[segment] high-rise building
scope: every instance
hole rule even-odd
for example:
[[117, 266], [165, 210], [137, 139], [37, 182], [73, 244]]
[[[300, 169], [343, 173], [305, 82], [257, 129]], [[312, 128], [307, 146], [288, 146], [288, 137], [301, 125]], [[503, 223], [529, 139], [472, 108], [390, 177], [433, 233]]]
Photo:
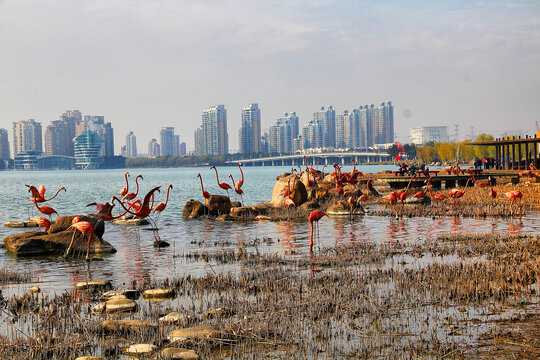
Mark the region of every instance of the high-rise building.
[[0, 129], [0, 159], [9, 159], [10, 157], [10, 153], [8, 137], [8, 133], [6, 129]]
[[227, 121], [227, 115], [224, 105], [216, 105], [203, 111], [202, 118], [202, 146], [204, 150], [203, 155], [224, 155], [229, 153], [228, 144]]
[[180, 135], [174, 135], [173, 140], [173, 152], [172, 156], [180, 156], [181, 148]]
[[437, 142], [449, 142], [448, 131], [448, 126], [425, 126], [423, 127], [415, 127], [410, 129], [410, 134], [411, 142], [416, 145], [423, 145], [430, 141]]
[[42, 152], [42, 132], [41, 123], [36, 122], [34, 119], [31, 119], [18, 122], [13, 122], [13, 137], [14, 155], [24, 151], [34, 151], [40, 153]]
[[80, 169], [92, 169], [99, 168], [104, 161], [102, 153], [102, 145], [104, 141], [102, 137], [97, 132], [90, 130], [86, 130], [75, 137], [74, 142], [75, 166]]
[[177, 156], [178, 150], [178, 146], [175, 141], [174, 127], [163, 127], [160, 132], [161, 154], [161, 156]]
[[85, 115], [83, 120], [81, 124], [76, 125], [76, 133], [79, 134], [84, 131], [88, 130], [92, 131], [96, 133], [102, 138], [103, 142], [102, 142], [100, 155], [104, 157], [110, 157], [114, 156], [114, 135], [112, 127], [110, 122], [105, 123], [104, 116]]
[[372, 105], [370, 105], [370, 110], [372, 110], [373, 124], [372, 131], [373, 129], [373, 142], [379, 144], [390, 143], [394, 142], [394, 127], [393, 110], [393, 106], [389, 100], [386, 104], [383, 102], [376, 108]]
[[323, 128], [322, 121], [312, 120], [302, 128], [302, 149], [318, 148], [322, 147], [323, 141]]
[[342, 114], [336, 115], [336, 148], [348, 148], [353, 146], [352, 130], [353, 120], [353, 113], [351, 113], [347, 110], [344, 110]]
[[271, 153], [278, 153], [283, 154], [295, 152], [294, 145], [294, 141], [298, 136], [298, 117], [295, 112], [291, 113], [285, 113], [283, 117], [279, 118], [274, 124], [270, 126], [266, 134], [266, 138], [268, 150], [267, 151]]
[[181, 142], [180, 145], [179, 157], [180, 156], [186, 156], [187, 154], [187, 147], [185, 142]]
[[319, 122], [321, 124], [322, 136], [322, 142], [319, 147], [335, 147], [336, 143], [336, 132], [335, 115], [335, 111], [332, 106], [328, 106], [328, 108], [323, 107], [322, 106], [318, 112], [313, 113], [313, 119], [315, 123]]
[[60, 120], [64, 122], [65, 126], [65, 135], [66, 135], [64, 144], [65, 148], [64, 154], [68, 156], [74, 156], [74, 144], [73, 139], [85, 129], [83, 128], [78, 134], [76, 131], [77, 126], [82, 123], [82, 113], [78, 110], [68, 110], [60, 116]]
[[69, 138], [67, 134], [68, 132], [67, 125], [65, 121], [61, 120], [56, 120], [51, 122], [47, 127], [45, 131], [45, 155], [49, 156], [56, 155], [70, 156], [69, 153], [70, 146], [67, 145], [68, 142], [72, 143], [71, 147], [73, 147], [73, 138]]
[[136, 137], [133, 132], [134, 131], [130, 131], [127, 135], [126, 137], [125, 154], [124, 156], [129, 157], [137, 157], [137, 152]]
[[204, 134], [202, 127], [200, 127], [195, 130], [194, 136], [195, 152], [194, 150], [195, 156], [201, 156], [205, 155]]
[[242, 112], [241, 127], [239, 131], [239, 138], [240, 152], [244, 154], [252, 154], [261, 152], [261, 119], [260, 110], [257, 103], [253, 103], [243, 109]]
[[150, 158], [154, 158], [159, 157], [161, 153], [159, 143], [155, 140], [157, 139], [153, 139], [149, 142], [148, 147], [148, 157]]

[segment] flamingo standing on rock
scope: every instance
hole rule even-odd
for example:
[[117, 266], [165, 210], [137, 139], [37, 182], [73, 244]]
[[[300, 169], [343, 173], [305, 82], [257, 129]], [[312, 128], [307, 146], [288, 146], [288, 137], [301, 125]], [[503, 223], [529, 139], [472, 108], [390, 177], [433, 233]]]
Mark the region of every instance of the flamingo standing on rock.
[[40, 228], [44, 228], [44, 231], [47, 232], [51, 226], [51, 222], [47, 219], [43, 217], [37, 216], [38, 217], [34, 217], [30, 218], [30, 220], [35, 222]]
[[39, 212], [40, 212], [45, 215], [49, 216], [50, 219], [52, 219], [52, 214], [56, 214], [58, 217], [58, 215], [57, 211], [53, 208], [48, 206], [43, 206], [39, 207], [37, 204], [37, 203], [34, 199], [34, 203]]
[[198, 173], [197, 176], [200, 180], [202, 193], [203, 198], [206, 199], [210, 198], [210, 194], [206, 191], [204, 189], [202, 178], [202, 177], [200, 173]]
[[[128, 193], [122, 198], [125, 200], [132, 200], [138, 195], [139, 189], [138, 178], [144, 179], [143, 178], [143, 176], [139, 174], [140, 175], [137, 175], [135, 179], [136, 187], [136, 191], [135, 193], [131, 192], [132, 193]], [[127, 193], [127, 190], [126, 191]]]
[[239, 179], [237, 183], [235, 183], [232, 173], [228, 176], [231, 178], [232, 182], [234, 185], [234, 189], [236, 194], [240, 196], [242, 204], [243, 207], [243, 195], [244, 191], [239, 187], [237, 185], [240, 181]]
[[314, 223], [316, 223], [317, 227], [317, 235], [319, 234], [318, 227], [318, 222], [322, 217], [327, 216], [328, 216], [324, 211], [320, 210], [313, 210], [310, 214], [308, 218], [308, 219], [310, 223], [310, 251], [312, 254], [313, 250], [313, 243], [314, 227]]
[[82, 219], [79, 215], [73, 218], [71, 227], [75, 228], [74, 229], [73, 235], [69, 246], [64, 256], [65, 257], [68, 255], [74, 242], [75, 236], [77, 231], [80, 231], [84, 235], [88, 235], [87, 252], [86, 258], [87, 262], [89, 259], [90, 243], [92, 238], [95, 233], [95, 228], [93, 224], [87, 221], [82, 221]]
[[239, 179], [235, 184], [233, 179], [233, 183], [236, 191], [236, 189], [241, 189], [244, 183], [244, 175], [241, 166], [243, 165], [240, 163], [238, 163], [239, 170], [241, 174], [241, 179]]
[[224, 182], [222, 183], [220, 183], [218, 175], [218, 172], [215, 166], [210, 166], [212, 167], [210, 168], [215, 170], [217, 182], [219, 187], [227, 191], [228, 197], [230, 197], [229, 194], [229, 189], [232, 189], [232, 187], [228, 184]]

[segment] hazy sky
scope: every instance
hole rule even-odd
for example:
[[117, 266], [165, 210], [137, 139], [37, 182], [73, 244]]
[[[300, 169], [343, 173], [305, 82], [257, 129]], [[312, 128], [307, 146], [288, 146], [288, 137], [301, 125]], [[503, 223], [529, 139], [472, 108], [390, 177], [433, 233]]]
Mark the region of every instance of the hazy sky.
[[193, 131], [200, 125], [202, 110], [216, 104], [224, 104], [227, 110], [230, 148], [237, 150], [241, 108], [256, 101], [261, 109], [263, 130], [283, 113], [296, 111], [303, 126], [320, 106], [331, 105], [339, 112], [366, 104], [391, 100], [395, 107], [395, 128], [400, 141], [407, 142], [410, 127], [425, 125], [459, 125], [462, 139], [474, 125], [476, 133], [489, 132], [496, 134], [513, 129], [520, 129], [532, 134], [536, 120], [540, 121], [540, 1], [343, 1], [321, 0], [252, 1], [230, 0], [201, 1], [97, 0], [85, 1], [63, 0], [0, 0], [0, 127], [7, 128], [11, 136], [12, 122], [32, 118], [42, 123], [43, 129], [67, 109], [79, 109], [84, 115], [103, 115], [112, 123], [115, 133], [115, 152], [119, 153], [128, 131], [133, 130], [137, 138], [139, 152], [146, 153], [148, 140], [158, 137], [161, 126], [174, 126], [190, 150], [193, 146]]

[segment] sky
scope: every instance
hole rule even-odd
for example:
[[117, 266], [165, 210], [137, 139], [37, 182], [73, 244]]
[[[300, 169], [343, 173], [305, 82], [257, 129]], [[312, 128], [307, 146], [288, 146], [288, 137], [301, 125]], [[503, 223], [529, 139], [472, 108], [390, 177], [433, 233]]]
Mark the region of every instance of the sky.
[[12, 122], [33, 118], [42, 123], [43, 129], [68, 109], [78, 109], [85, 115], [104, 115], [112, 124], [115, 134], [115, 152], [119, 153], [128, 131], [135, 131], [139, 153], [146, 153], [148, 141], [159, 138], [160, 127], [173, 126], [190, 151], [193, 147], [193, 132], [201, 124], [202, 110], [221, 103], [227, 108], [230, 150], [238, 150], [238, 134], [242, 108], [253, 102], [260, 105], [263, 131], [284, 113], [296, 111], [302, 127], [321, 106], [332, 105], [337, 112], [367, 104], [393, 101], [396, 136], [400, 142], [408, 142], [409, 128], [416, 126], [448, 126], [451, 134], [458, 123], [460, 138], [484, 132], [496, 135], [519, 130], [531, 135], [536, 129], [535, 122], [540, 120], [540, 1], [392, 1], [274, 0], [270, 1], [224, 0], [90, 0], [0, 0], [0, 128], [8, 129], [11, 143]]

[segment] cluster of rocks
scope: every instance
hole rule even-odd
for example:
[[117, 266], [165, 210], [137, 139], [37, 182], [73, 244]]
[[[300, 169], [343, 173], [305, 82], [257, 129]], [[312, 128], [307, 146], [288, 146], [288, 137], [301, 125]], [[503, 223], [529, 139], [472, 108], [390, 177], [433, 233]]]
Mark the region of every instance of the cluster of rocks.
[[[278, 176], [272, 192], [272, 198], [269, 202], [252, 206], [243, 206], [238, 202], [231, 202], [229, 197], [221, 195], [212, 195], [204, 200], [204, 204], [191, 198], [185, 205], [182, 216], [186, 219], [205, 217], [214, 218], [218, 220], [242, 220], [265, 219], [282, 219], [286, 207], [285, 200], [288, 196], [295, 204], [296, 213], [303, 216], [308, 212], [315, 209], [325, 210], [329, 215], [340, 216], [350, 216], [350, 206], [346, 200], [351, 196], [358, 198], [363, 194], [359, 186], [365, 186], [366, 182], [360, 182], [356, 185], [347, 184], [343, 186], [344, 195], [340, 195], [334, 191], [336, 183], [333, 173], [323, 176], [323, 172], [317, 171], [309, 175], [305, 171], [299, 178], [296, 174], [284, 173]], [[355, 205], [352, 215], [361, 215], [367, 212], [361, 205]], [[380, 196], [370, 183], [370, 196]], [[284, 197], [283, 193], [287, 191], [290, 195]], [[318, 181], [313, 181], [314, 177]]]

